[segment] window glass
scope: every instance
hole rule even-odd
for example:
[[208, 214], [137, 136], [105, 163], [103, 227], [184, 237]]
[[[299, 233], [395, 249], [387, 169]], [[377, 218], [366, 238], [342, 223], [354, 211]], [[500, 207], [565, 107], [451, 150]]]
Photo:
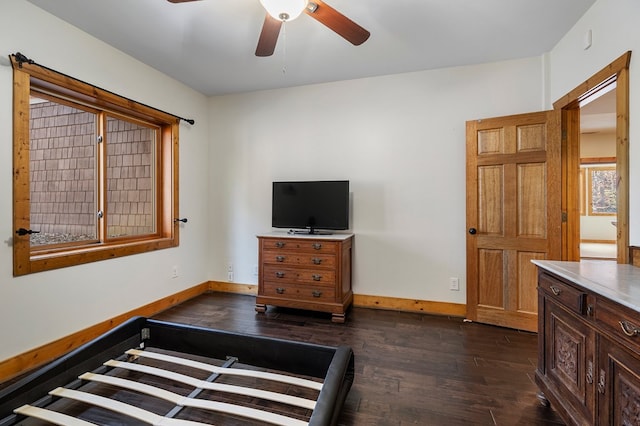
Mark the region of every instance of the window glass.
[[157, 130], [153, 127], [110, 116], [107, 119], [106, 149], [107, 165], [107, 238], [114, 238], [138, 235], [152, 234], [156, 232], [155, 213], [156, 209], [155, 192], [155, 154], [157, 146]]
[[96, 114], [65, 102], [32, 94], [30, 101], [30, 118], [29, 123], [30, 145], [29, 159], [30, 183], [30, 211], [31, 229], [39, 232], [30, 235], [31, 247], [61, 245], [82, 241], [95, 241], [97, 237], [96, 208]]

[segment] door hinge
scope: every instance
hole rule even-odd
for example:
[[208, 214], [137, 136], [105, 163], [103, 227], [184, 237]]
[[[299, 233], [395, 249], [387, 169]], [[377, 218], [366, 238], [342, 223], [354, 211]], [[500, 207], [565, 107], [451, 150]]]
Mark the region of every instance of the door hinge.
[[568, 222], [568, 216], [567, 212], [564, 212], [564, 210], [561, 214], [561, 219], [562, 223], [564, 223]]

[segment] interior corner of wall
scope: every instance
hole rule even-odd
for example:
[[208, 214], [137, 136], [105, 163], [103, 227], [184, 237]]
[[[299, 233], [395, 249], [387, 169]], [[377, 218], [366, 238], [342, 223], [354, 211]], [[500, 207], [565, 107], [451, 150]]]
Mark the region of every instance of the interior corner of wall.
[[551, 58], [549, 52], [545, 52], [541, 57], [541, 84], [542, 88], [541, 99], [541, 107], [543, 110], [552, 109], [552, 103], [550, 97], [551, 88], [550, 75], [550, 64]]

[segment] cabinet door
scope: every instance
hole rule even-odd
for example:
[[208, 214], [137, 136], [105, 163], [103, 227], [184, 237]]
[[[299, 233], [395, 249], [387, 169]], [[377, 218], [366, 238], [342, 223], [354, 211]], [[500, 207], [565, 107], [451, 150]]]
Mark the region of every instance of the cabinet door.
[[599, 341], [599, 366], [596, 379], [597, 383], [600, 413], [599, 418], [599, 425], [640, 425], [640, 355], [632, 353], [624, 349], [618, 344], [601, 337]]
[[569, 312], [549, 298], [546, 298], [544, 307], [546, 328], [544, 335], [545, 367], [544, 373], [549, 381], [555, 384], [558, 399], [562, 405], [567, 405], [568, 411], [575, 413], [588, 424], [593, 424], [594, 417], [595, 391], [594, 385], [595, 369], [595, 333], [579, 316]]

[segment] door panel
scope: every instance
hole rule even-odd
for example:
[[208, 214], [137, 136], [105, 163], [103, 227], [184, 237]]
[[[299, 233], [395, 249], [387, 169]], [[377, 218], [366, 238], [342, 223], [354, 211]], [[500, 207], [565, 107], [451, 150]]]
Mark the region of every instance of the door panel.
[[467, 236], [467, 316], [470, 320], [532, 331], [537, 330], [537, 274], [531, 259], [559, 259], [561, 250], [560, 172], [560, 113], [548, 111], [467, 122], [467, 225], [469, 232]]
[[519, 252], [517, 265], [518, 267], [518, 279], [517, 304], [517, 310], [520, 312], [527, 312], [535, 314], [538, 312], [537, 283], [537, 276], [538, 272], [537, 267], [530, 261], [544, 259], [544, 253], [528, 252]]
[[478, 282], [478, 303], [484, 306], [490, 306], [500, 309], [504, 305], [503, 298], [504, 294], [501, 288], [492, 283], [501, 280], [502, 272], [504, 268], [504, 259], [502, 250], [479, 249], [478, 254], [478, 263], [480, 275]]
[[517, 136], [518, 152], [533, 151], [545, 151], [547, 139], [546, 136], [546, 126], [543, 124], [536, 124], [534, 125], [525, 125], [517, 127]]
[[547, 233], [546, 212], [546, 203], [539, 202], [545, 200], [546, 167], [546, 163], [532, 163], [517, 165], [517, 187], [522, 189], [517, 192], [518, 200], [517, 204], [518, 224], [518, 237], [524, 237], [545, 238]]
[[502, 166], [478, 167], [478, 208], [481, 213], [478, 218], [482, 221], [477, 224], [483, 234], [503, 235], [503, 225], [504, 221], [503, 214], [503, 208], [504, 202], [503, 198], [504, 174]]
[[486, 130], [478, 130], [478, 155], [489, 154], [495, 154], [504, 153], [504, 133], [503, 129], [490, 129]]

